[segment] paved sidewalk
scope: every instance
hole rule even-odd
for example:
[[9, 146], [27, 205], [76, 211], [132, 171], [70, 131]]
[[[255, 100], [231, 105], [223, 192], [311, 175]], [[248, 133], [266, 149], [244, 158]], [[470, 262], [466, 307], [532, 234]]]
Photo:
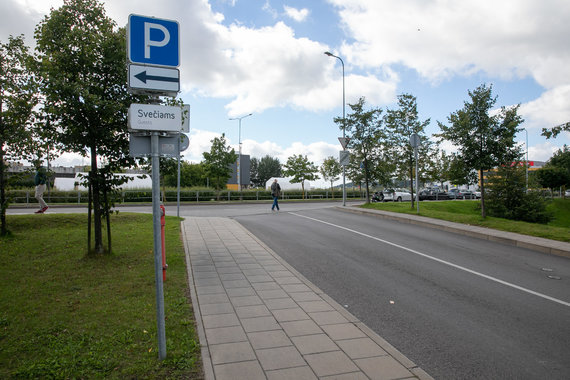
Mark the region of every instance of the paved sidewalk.
[[296, 379], [432, 379], [427, 374], [306, 279], [236, 221], [228, 218], [188, 218], [182, 223], [191, 294], [198, 330], [206, 379]]

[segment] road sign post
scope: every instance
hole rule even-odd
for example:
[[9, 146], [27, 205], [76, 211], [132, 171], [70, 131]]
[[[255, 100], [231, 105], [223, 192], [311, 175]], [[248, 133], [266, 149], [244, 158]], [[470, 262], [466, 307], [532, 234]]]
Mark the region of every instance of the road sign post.
[[[180, 76], [177, 68], [180, 63], [180, 43], [178, 22], [130, 14], [127, 29], [127, 55], [130, 62], [128, 83], [130, 91], [134, 93], [161, 96], [176, 96], [180, 88]], [[156, 296], [157, 333], [158, 337], [159, 359], [166, 359], [165, 319], [162, 270], [162, 256], [160, 194], [159, 159], [161, 153], [170, 154], [175, 153], [179, 158], [180, 150], [180, 134], [182, 126], [182, 111], [180, 107], [170, 107], [153, 104], [132, 104], [129, 108], [129, 118], [128, 125], [130, 130], [151, 132], [150, 139], [150, 153], [152, 160], [152, 194]], [[142, 152], [143, 156], [148, 151], [145, 140], [131, 134], [131, 155], [136, 144], [144, 145]], [[167, 143], [160, 138], [160, 133], [176, 133], [174, 143]]]

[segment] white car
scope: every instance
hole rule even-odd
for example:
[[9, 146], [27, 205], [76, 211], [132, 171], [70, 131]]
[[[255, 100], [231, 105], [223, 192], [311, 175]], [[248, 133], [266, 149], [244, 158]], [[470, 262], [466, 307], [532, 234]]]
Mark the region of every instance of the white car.
[[387, 189], [383, 191], [384, 197], [384, 201], [391, 201], [398, 202], [407, 201], [411, 201], [411, 193], [408, 191], [404, 189]]

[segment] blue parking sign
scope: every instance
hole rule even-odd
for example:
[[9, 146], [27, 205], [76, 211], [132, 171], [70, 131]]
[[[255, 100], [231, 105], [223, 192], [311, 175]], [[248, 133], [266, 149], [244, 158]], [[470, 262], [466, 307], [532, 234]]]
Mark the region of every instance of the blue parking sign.
[[130, 14], [129, 18], [128, 29], [128, 59], [133, 63], [137, 63], [149, 65], [171, 67], [178, 67], [180, 63], [179, 54], [179, 22], [149, 17]]

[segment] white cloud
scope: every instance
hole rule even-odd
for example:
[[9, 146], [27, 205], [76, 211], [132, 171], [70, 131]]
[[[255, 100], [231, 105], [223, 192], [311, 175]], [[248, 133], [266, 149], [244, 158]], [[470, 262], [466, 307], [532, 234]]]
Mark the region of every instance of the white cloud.
[[570, 32], [570, 7], [560, 1], [506, 0], [499, 2], [488, 0], [467, 0], [459, 2], [452, 0], [431, 1], [417, 0], [398, 2], [387, 0], [328, 0], [337, 7], [346, 30], [356, 42], [344, 44], [343, 51], [354, 64], [372, 67], [401, 63], [418, 71], [422, 76], [435, 81], [454, 75], [468, 75], [481, 71], [504, 78], [518, 78], [530, 75], [540, 84], [548, 88], [558, 85], [561, 78], [570, 78], [570, 68], [567, 64], [570, 53], [566, 38]]
[[553, 155], [557, 151], [562, 148], [560, 146], [554, 145], [551, 141], [543, 143], [534, 145], [529, 147], [529, 161], [548, 161]]
[[525, 119], [525, 126], [529, 128], [550, 128], [563, 123], [570, 121], [570, 110], [568, 104], [570, 97], [570, 84], [561, 85], [543, 93], [539, 98], [527, 103], [521, 105], [520, 113]]
[[309, 14], [309, 10], [305, 8], [301, 9], [298, 9], [284, 5], [284, 10], [286, 15], [291, 18], [297, 22], [301, 22], [305, 21]]

